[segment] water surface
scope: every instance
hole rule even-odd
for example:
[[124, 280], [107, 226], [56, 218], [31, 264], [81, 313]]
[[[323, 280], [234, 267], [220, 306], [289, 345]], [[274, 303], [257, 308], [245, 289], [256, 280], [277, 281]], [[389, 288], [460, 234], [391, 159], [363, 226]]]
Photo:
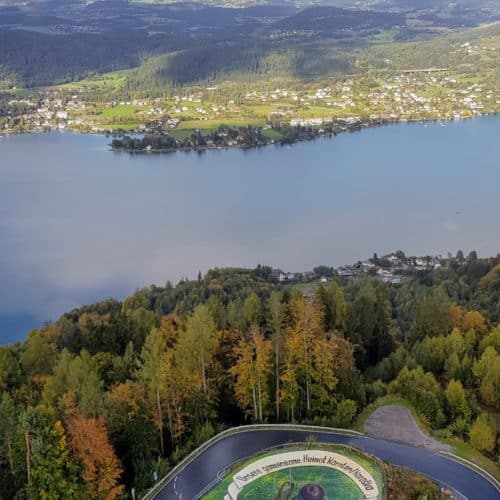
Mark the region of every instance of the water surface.
[[35, 326], [75, 306], [112, 296], [120, 298], [149, 283], [161, 284], [217, 266], [254, 266], [260, 262], [290, 271], [308, 270], [319, 264], [338, 265], [401, 248], [411, 254], [435, 254], [476, 249], [482, 257], [500, 252], [500, 145], [500, 116], [445, 124], [404, 124], [387, 126], [286, 147], [271, 146], [251, 151], [232, 150], [189, 153], [132, 155], [108, 152], [106, 137], [63, 133], [0, 137], [0, 343], [23, 337], [30, 325]]

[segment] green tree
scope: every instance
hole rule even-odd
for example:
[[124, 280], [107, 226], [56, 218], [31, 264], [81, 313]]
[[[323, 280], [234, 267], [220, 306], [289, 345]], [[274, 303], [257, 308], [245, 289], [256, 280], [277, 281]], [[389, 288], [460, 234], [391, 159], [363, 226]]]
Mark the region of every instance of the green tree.
[[245, 300], [243, 304], [243, 317], [247, 328], [253, 325], [259, 326], [262, 321], [262, 303], [260, 299], [255, 292], [252, 292]]
[[449, 300], [445, 294], [440, 290], [436, 289], [432, 289], [427, 291], [417, 305], [415, 316], [411, 325], [409, 333], [409, 342], [413, 344], [427, 336], [433, 337], [447, 334], [451, 331], [452, 321], [451, 305]]
[[2, 469], [2, 465], [6, 465], [6, 469], [8, 470], [9, 478], [12, 482], [15, 482], [18, 474], [15, 457], [16, 452], [15, 447], [15, 437], [17, 426], [17, 409], [13, 399], [7, 392], [3, 392], [0, 401], [0, 470]]
[[33, 330], [30, 334], [20, 357], [21, 364], [25, 373], [29, 373], [31, 375], [48, 375], [51, 371], [57, 357], [56, 346], [45, 338], [40, 330]]
[[431, 425], [435, 428], [440, 428], [445, 421], [443, 409], [443, 397], [442, 390], [432, 373], [425, 373], [421, 367], [410, 370], [405, 366], [396, 379], [391, 383], [389, 388], [391, 393], [397, 393], [412, 403], [424, 416]]
[[95, 363], [89, 353], [83, 349], [79, 356], [72, 356], [65, 348], [54, 368], [54, 373], [47, 378], [43, 393], [45, 401], [52, 406], [57, 407], [63, 412], [70, 410], [74, 407], [78, 407], [84, 413], [91, 416], [96, 416], [104, 413], [104, 398], [103, 383], [99, 376]]
[[216, 344], [215, 325], [212, 315], [207, 305], [202, 304], [197, 306], [192, 315], [187, 318], [186, 325], [186, 333], [179, 339], [178, 346], [178, 352], [182, 360], [190, 367], [198, 370], [201, 376], [203, 392], [207, 397], [208, 391], [207, 373], [211, 359], [210, 355]]
[[337, 406], [333, 422], [335, 427], [344, 428], [348, 428], [351, 426], [356, 414], [357, 409], [355, 401], [348, 399], [343, 399]]
[[480, 359], [473, 364], [472, 371], [479, 385], [479, 391], [481, 398], [485, 403], [496, 407], [500, 407], [500, 356], [492, 346], [487, 346]]
[[369, 364], [374, 365], [391, 352], [393, 343], [390, 334], [390, 305], [388, 299], [388, 294], [387, 287], [382, 286], [375, 287], [371, 281], [368, 281], [362, 285], [356, 296], [355, 300], [350, 312], [349, 329], [351, 338], [354, 343], [362, 346], [366, 356], [361, 357], [363, 364]]
[[417, 363], [424, 368], [425, 371], [429, 371], [436, 375], [440, 375], [443, 373], [445, 364], [447, 357], [447, 350], [446, 337], [441, 335], [436, 337], [426, 337], [421, 341], [416, 343], [412, 349], [412, 353]]
[[217, 329], [222, 329], [226, 327], [227, 319], [227, 313], [223, 303], [219, 296], [214, 294], [208, 298], [207, 305], [214, 319], [215, 325]]
[[453, 422], [459, 418], [469, 421], [471, 416], [471, 410], [467, 400], [466, 393], [460, 381], [455, 380], [451, 380], [448, 384], [445, 391], [445, 396], [450, 416]]
[[496, 438], [495, 433], [489, 421], [487, 414], [480, 414], [470, 428], [470, 442], [473, 447], [482, 452], [490, 453], [494, 451]]
[[233, 330], [238, 332], [242, 332], [246, 328], [245, 319], [243, 313], [243, 303], [239, 297], [230, 302], [227, 308], [227, 321], [229, 328]]
[[345, 332], [347, 325], [347, 305], [342, 290], [336, 281], [332, 281], [326, 289], [321, 285], [318, 290], [317, 297], [322, 307], [324, 315], [325, 330], [336, 330]]
[[140, 380], [144, 387], [146, 398], [149, 403], [149, 407], [156, 427], [159, 433], [161, 455], [164, 456], [165, 450], [163, 430], [164, 426], [164, 419], [161, 392], [162, 392], [161, 379], [161, 372], [163, 360], [166, 355], [167, 345], [165, 336], [159, 328], [153, 328], [145, 340], [141, 353], [141, 366], [138, 375]]
[[12, 387], [19, 381], [21, 373], [19, 363], [17, 359], [9, 347], [0, 347], [0, 390], [5, 389]]
[[70, 499], [83, 497], [83, 483], [81, 479], [81, 469], [68, 444], [64, 427], [59, 420], [53, 421], [49, 414], [39, 409], [33, 409], [28, 412], [25, 422], [26, 442], [29, 449], [27, 455], [29, 463], [29, 477], [28, 488], [32, 498], [48, 499]]
[[492, 329], [483, 339], [480, 344], [481, 351], [484, 351], [487, 347], [491, 347], [495, 348], [496, 352], [500, 354], [500, 325]]
[[462, 368], [460, 360], [456, 352], [453, 352], [446, 360], [444, 365], [445, 373], [447, 380], [457, 379], [461, 379], [462, 372]]

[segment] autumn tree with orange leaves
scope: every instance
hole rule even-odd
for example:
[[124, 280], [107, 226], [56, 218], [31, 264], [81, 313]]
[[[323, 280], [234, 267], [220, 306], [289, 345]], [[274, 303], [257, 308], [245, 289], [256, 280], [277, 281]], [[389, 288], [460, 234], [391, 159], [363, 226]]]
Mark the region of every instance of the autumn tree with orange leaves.
[[83, 475], [89, 494], [94, 498], [110, 500], [118, 497], [123, 490], [123, 486], [119, 484], [122, 471], [120, 463], [109, 441], [107, 430], [103, 418], [87, 418], [82, 415], [76, 415], [69, 418], [66, 423], [70, 438], [70, 442], [75, 454], [83, 465]]

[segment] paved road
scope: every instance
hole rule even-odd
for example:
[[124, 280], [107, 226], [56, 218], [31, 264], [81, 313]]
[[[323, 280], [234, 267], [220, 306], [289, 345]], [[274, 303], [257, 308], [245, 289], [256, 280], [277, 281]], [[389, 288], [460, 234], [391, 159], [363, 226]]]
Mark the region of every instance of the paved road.
[[216, 478], [217, 473], [229, 464], [258, 452], [263, 449], [289, 442], [304, 441], [307, 436], [314, 434], [318, 442], [348, 445], [356, 447], [398, 466], [404, 466], [428, 476], [442, 484], [452, 488], [471, 500], [500, 500], [500, 494], [492, 484], [474, 471], [458, 463], [425, 449], [363, 436], [355, 436], [326, 432], [312, 432], [308, 430], [266, 430], [250, 430], [230, 435], [215, 443], [185, 468], [156, 495], [155, 500], [174, 500], [182, 496], [183, 500], [191, 499]]
[[372, 437], [379, 439], [398, 442], [414, 446], [421, 446], [435, 451], [440, 450], [448, 452], [453, 452], [452, 447], [446, 444], [440, 442], [423, 432], [419, 427], [410, 411], [405, 407], [394, 405], [386, 405], [375, 410], [366, 421], [364, 428], [367, 434]]

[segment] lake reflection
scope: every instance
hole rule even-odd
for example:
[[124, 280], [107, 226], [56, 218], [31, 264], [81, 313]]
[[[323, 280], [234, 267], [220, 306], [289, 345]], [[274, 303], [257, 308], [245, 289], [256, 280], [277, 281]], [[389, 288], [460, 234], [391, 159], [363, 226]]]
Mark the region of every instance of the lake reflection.
[[272, 146], [250, 151], [233, 150], [161, 155], [132, 155], [108, 152], [106, 137], [54, 133], [0, 138], [0, 343], [25, 336], [27, 327], [53, 318], [70, 308], [113, 295], [120, 298], [141, 286], [191, 276], [215, 266], [254, 266], [260, 262], [292, 271], [307, 270], [319, 264], [337, 265], [400, 248], [411, 254], [444, 253], [449, 251], [477, 249], [480, 255], [493, 255], [499, 251], [500, 117], [488, 117], [469, 121], [426, 125], [393, 125], [282, 148]]

